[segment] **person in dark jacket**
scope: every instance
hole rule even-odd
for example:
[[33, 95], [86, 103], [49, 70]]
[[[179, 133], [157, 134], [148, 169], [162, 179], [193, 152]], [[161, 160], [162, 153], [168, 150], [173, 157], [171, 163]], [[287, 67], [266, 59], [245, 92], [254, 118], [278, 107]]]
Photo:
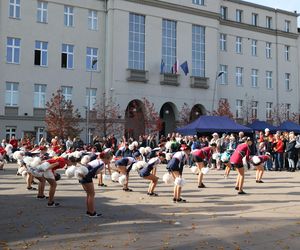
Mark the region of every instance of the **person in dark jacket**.
[[294, 133], [295, 132], [290, 132], [289, 135], [289, 140], [286, 145], [286, 149], [285, 151], [287, 154], [288, 162], [289, 164], [288, 171], [295, 172], [296, 166], [296, 160], [298, 152], [297, 153], [296, 142], [296, 137]]

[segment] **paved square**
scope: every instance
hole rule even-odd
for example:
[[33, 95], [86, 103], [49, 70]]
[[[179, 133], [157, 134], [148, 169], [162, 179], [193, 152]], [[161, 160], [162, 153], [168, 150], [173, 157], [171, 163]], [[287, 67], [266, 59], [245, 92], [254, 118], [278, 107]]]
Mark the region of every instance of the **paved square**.
[[273, 249], [299, 249], [300, 243], [300, 173], [278, 172], [265, 172], [262, 184], [255, 183], [255, 171], [247, 171], [245, 181], [245, 190], [248, 194], [239, 197], [233, 188], [235, 184], [236, 172], [232, 171], [229, 179], [225, 180], [223, 176], [223, 171], [211, 170], [205, 177], [204, 182], [208, 188], [202, 189], [197, 188], [196, 175], [192, 174], [188, 168], [184, 170], [184, 178], [188, 181], [184, 187], [182, 196], [189, 201], [185, 204], [173, 204], [172, 199], [172, 185], [165, 185], [162, 181], [162, 177], [165, 172], [165, 166], [161, 165], [158, 172], [160, 180], [156, 190], [160, 197], [150, 197], [146, 195], [148, 181], [142, 179], [135, 173], [131, 172], [130, 185], [134, 192], [124, 192], [118, 183], [107, 182], [108, 188], [99, 188], [95, 183], [96, 193], [96, 209], [104, 215], [99, 218], [89, 218], [85, 216], [85, 194], [76, 179], [68, 179], [64, 176], [58, 183], [56, 199], [62, 206], [58, 208], [46, 208], [46, 201], [36, 200], [36, 191], [27, 191], [24, 180], [19, 176], [15, 175], [17, 166], [9, 163], [4, 171], [0, 171], [0, 214], [1, 218], [0, 227], [0, 249], [161, 249]]

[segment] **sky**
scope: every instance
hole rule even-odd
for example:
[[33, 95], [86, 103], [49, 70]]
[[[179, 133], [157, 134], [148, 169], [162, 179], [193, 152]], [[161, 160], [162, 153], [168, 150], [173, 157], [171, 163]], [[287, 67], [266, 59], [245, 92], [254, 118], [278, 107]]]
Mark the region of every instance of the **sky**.
[[297, 10], [298, 13], [300, 13], [300, 1], [298, 0], [246, 0], [247, 2], [251, 2], [275, 8], [291, 11], [293, 12], [293, 11]]
[[[248, 2], [256, 3], [261, 5], [268, 6], [274, 8], [281, 9], [294, 12], [296, 9], [297, 13], [300, 13], [300, 1], [298, 0], [245, 0]], [[298, 17], [298, 27], [300, 27], [300, 17]]]

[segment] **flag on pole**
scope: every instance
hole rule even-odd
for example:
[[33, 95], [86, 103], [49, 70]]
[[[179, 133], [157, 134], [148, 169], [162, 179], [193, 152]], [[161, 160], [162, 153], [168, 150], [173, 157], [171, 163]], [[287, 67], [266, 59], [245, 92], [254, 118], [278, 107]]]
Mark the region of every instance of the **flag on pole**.
[[178, 60], [176, 60], [172, 67], [172, 72], [173, 74], [177, 74], [179, 70], [179, 64]]
[[186, 61], [180, 65], [181, 68], [185, 74], [186, 75], [189, 73], [188, 62]]
[[165, 64], [163, 59], [161, 59], [160, 72], [162, 75], [165, 71]]

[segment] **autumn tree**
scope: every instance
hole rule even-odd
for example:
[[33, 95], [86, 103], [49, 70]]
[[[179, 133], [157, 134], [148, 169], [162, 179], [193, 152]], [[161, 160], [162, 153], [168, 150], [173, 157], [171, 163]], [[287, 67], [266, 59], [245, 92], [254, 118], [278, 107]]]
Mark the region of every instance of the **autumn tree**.
[[163, 123], [160, 117], [158, 112], [155, 111], [155, 107], [154, 103], [150, 102], [147, 98], [143, 97], [142, 99], [144, 110], [144, 118], [145, 130], [145, 134], [150, 134], [161, 131], [162, 129]]
[[273, 122], [277, 125], [279, 125], [283, 122], [288, 120], [291, 121], [298, 123], [299, 123], [299, 114], [292, 112], [290, 112], [290, 110], [288, 106], [286, 104], [282, 103], [275, 106], [272, 111], [272, 118]]
[[78, 109], [74, 109], [74, 105], [73, 105], [71, 100], [65, 100], [64, 96], [62, 95], [61, 90], [57, 90], [57, 92], [52, 94], [52, 98], [46, 104], [46, 114], [45, 121], [48, 133], [52, 136], [58, 136], [65, 139], [69, 136], [74, 137], [79, 135], [81, 131], [79, 127], [79, 120], [80, 114]]
[[111, 97], [108, 98], [104, 92], [103, 95], [99, 104], [95, 106], [96, 116], [96, 120], [93, 122], [96, 122], [96, 131], [103, 135], [105, 137], [111, 134], [117, 134], [121, 136], [123, 135], [124, 126], [123, 125], [120, 121], [121, 117], [122, 117], [120, 107], [120, 105], [115, 103]]
[[212, 113], [213, 116], [226, 116], [230, 118], [233, 118], [234, 116], [232, 112], [231, 113], [231, 108], [229, 103], [227, 99], [225, 98], [221, 98], [218, 103], [218, 107], [216, 111], [215, 109]]
[[179, 112], [179, 121], [178, 119], [179, 126], [184, 126], [188, 124], [189, 122], [190, 124], [190, 118], [191, 110], [190, 106], [186, 103], [184, 103]]

